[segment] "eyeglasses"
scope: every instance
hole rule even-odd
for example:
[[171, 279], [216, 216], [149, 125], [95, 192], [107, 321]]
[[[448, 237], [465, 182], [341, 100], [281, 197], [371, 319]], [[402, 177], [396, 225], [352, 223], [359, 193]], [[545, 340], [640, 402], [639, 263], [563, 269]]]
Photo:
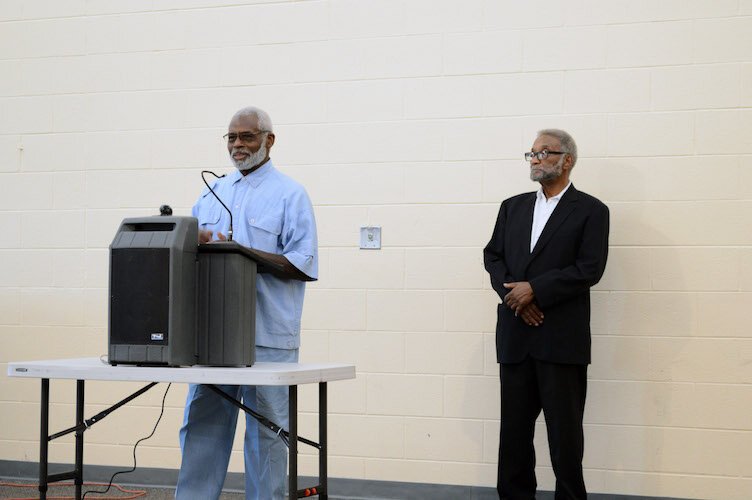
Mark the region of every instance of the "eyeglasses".
[[563, 154], [567, 154], [567, 152], [555, 151], [550, 151], [545, 149], [538, 152], [526, 152], [524, 155], [526, 161], [530, 162], [534, 157], [540, 160], [544, 160], [550, 155], [556, 154], [557, 155]]
[[238, 139], [244, 143], [248, 143], [252, 141], [259, 135], [264, 134], [270, 132], [264, 130], [254, 133], [250, 132], [232, 133], [225, 134], [222, 139], [226, 139], [228, 143], [234, 143]]

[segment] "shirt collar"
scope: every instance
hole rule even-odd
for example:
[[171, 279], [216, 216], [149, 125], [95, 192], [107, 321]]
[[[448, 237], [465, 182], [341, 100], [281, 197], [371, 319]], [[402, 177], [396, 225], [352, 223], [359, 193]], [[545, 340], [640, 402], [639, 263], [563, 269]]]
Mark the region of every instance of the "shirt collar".
[[245, 176], [237, 169], [229, 176], [233, 185], [234, 184], [243, 180], [250, 183], [254, 188], [259, 186], [274, 168], [271, 158], [259, 167], [259, 168]]
[[562, 197], [566, 192], [572, 184], [571, 180], [564, 189], [559, 193], [557, 195], [547, 199], [545, 195], [541, 186], [536, 193], [536, 199], [544, 202], [549, 201], [556, 201], [556, 202], [560, 201]]

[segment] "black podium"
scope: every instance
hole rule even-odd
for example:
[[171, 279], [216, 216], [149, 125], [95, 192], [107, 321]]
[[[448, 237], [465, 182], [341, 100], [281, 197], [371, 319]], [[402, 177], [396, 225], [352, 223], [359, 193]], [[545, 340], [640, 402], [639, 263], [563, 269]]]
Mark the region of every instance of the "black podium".
[[255, 361], [255, 336], [256, 280], [257, 272], [267, 272], [273, 264], [265, 260], [257, 253], [233, 241], [224, 241], [198, 245], [197, 314], [196, 330], [198, 359], [196, 364], [215, 366], [251, 366]]

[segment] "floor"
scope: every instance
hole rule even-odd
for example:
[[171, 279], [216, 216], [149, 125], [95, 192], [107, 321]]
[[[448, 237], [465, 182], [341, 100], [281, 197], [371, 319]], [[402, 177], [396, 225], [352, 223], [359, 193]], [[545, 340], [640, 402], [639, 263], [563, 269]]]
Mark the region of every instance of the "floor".
[[[131, 486], [121, 486], [122, 490], [114, 487], [105, 494], [90, 493], [86, 495], [86, 499], [91, 500], [105, 496], [109, 499], [133, 499], [138, 498], [148, 500], [174, 500], [174, 489], [168, 488], [162, 488]], [[12, 481], [4, 479], [0, 481], [0, 500], [39, 499], [39, 494], [37, 483], [28, 481]], [[74, 499], [75, 488], [69, 481], [59, 483], [50, 484], [47, 494], [49, 500], [64, 498]], [[221, 495], [220, 500], [243, 500], [244, 494], [237, 492], [226, 492]], [[85, 484], [82, 489], [83, 494], [89, 490], [98, 491], [104, 491], [107, 485], [91, 484]], [[10, 486], [11, 484], [20, 486]]]

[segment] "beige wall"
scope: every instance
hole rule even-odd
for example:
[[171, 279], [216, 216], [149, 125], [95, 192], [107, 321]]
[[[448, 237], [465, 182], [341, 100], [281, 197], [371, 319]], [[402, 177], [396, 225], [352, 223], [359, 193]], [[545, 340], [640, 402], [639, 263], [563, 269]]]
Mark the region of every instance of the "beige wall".
[[[3, 0], [0, 9], [0, 460], [36, 461], [39, 382], [5, 378], [6, 361], [104, 355], [107, 344], [107, 247], [123, 217], [152, 214], [165, 202], [186, 215], [201, 187], [199, 169], [229, 167], [221, 136], [231, 113], [247, 103], [267, 108], [277, 125], [274, 162], [307, 186], [316, 206], [321, 242], [321, 280], [309, 288], [304, 313], [302, 360], [355, 362], [359, 377], [331, 385], [331, 475], [342, 477], [490, 486], [494, 484], [499, 410], [493, 330], [496, 300], [480, 260], [501, 199], [532, 188], [521, 155], [541, 127], [568, 128], [580, 144], [581, 160], [572, 176], [577, 186], [609, 203], [612, 215], [611, 252], [606, 275], [594, 292], [594, 353], [586, 418], [586, 477], [591, 491], [695, 498], [752, 499], [752, 333], [746, 321], [752, 301], [752, 159], [752, 0], [518, 1], [486, 0], [261, 1], [177, 0], [167, 1]], [[153, 391], [87, 432], [87, 464], [129, 465], [132, 444], [151, 430], [162, 395]], [[174, 386], [168, 396], [166, 415], [155, 437], [140, 446], [139, 466], [175, 468], [179, 465], [177, 434], [186, 387]], [[124, 383], [90, 383], [87, 398], [89, 416], [138, 386]], [[52, 415], [72, 421], [72, 383], [54, 382]], [[378, 252], [358, 250], [358, 228], [363, 225], [382, 225], [384, 248]], [[553, 489], [542, 421], [538, 433], [540, 486]], [[315, 436], [315, 392], [302, 390], [304, 434]], [[73, 457], [70, 439], [51, 444], [51, 460], [69, 462]], [[303, 473], [314, 474], [315, 461], [310, 451], [303, 460]], [[230, 469], [243, 470], [239, 439]]]

